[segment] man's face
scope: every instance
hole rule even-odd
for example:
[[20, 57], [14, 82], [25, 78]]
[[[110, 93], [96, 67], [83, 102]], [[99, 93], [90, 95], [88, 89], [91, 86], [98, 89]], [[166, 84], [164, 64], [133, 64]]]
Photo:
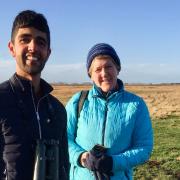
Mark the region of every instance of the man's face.
[[48, 46], [47, 37], [46, 33], [43, 32], [36, 29], [32, 27], [27, 27], [29, 28], [21, 28], [18, 30], [14, 40], [14, 42], [10, 42], [8, 46], [13, 57], [15, 58], [16, 62], [16, 73], [22, 76], [30, 75], [32, 76], [40, 74], [43, 69], [48, 58], [51, 52], [50, 48]]
[[101, 59], [95, 58], [93, 61], [91, 67], [92, 65], [91, 77], [92, 81], [104, 92], [107, 92], [116, 88], [117, 84], [117, 76], [119, 72], [118, 71], [116, 67], [112, 61], [113, 61], [112, 59], [102, 58]]

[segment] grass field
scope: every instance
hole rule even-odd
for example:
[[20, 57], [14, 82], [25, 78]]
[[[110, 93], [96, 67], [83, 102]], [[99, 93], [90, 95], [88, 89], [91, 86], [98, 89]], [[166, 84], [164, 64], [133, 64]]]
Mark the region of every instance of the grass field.
[[[154, 147], [152, 155], [150, 159], [146, 164], [136, 167], [134, 177], [135, 180], [173, 180], [180, 179], [180, 85], [134, 85], [135, 86], [131, 85], [124, 87], [129, 91], [136, 93], [144, 99], [148, 106], [152, 120], [154, 132]], [[76, 92], [82, 90], [89, 89], [91, 86], [56, 86], [55, 84], [53, 94], [65, 105], [70, 97]]]
[[152, 155], [150, 159], [145, 165], [139, 166], [135, 169], [134, 179], [139, 180], [139, 179], [146, 180], [169, 180], [180, 179], [180, 117], [172, 116], [171, 116], [164, 119], [153, 119], [154, 139], [154, 147]]
[[[124, 88], [131, 92], [135, 93], [143, 98], [147, 104], [152, 118], [164, 118], [169, 116], [172, 115], [180, 116], [180, 85], [128, 85]], [[62, 86], [54, 85], [54, 89], [53, 93], [57, 98], [61, 100], [61, 102], [65, 105], [68, 100], [75, 92], [87, 89], [88, 89], [92, 86], [78, 85], [73, 85], [75, 86], [69, 85], [64, 85]]]

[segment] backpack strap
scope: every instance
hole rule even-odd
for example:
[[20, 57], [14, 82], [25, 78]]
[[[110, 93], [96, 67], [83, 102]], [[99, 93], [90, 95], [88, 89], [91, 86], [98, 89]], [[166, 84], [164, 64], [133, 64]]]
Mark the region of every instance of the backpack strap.
[[80, 116], [80, 113], [82, 109], [84, 102], [88, 95], [89, 91], [88, 90], [85, 90], [81, 91], [81, 92], [78, 103], [77, 108], [77, 120]]
[[78, 122], [79, 116], [80, 118], [80, 113], [82, 109], [84, 103], [88, 95], [89, 91], [88, 90], [85, 90], [81, 91], [81, 92], [77, 105], [77, 119], [76, 130], [74, 136], [75, 139], [77, 135]]

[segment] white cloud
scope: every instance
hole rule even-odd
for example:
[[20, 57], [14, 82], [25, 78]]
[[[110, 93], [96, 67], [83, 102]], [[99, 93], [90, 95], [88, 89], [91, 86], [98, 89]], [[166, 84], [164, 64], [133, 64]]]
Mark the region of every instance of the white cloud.
[[180, 72], [179, 70], [180, 64], [167, 64], [149, 63], [147, 64], [125, 64], [122, 70], [122, 74], [121, 76], [126, 82], [135, 83], [171, 83], [180, 82], [179, 78], [180, 76]]
[[[122, 71], [121, 71], [119, 76], [124, 82], [129, 83], [171, 83], [180, 82], [179, 77], [180, 79], [180, 72], [179, 70], [180, 64], [165, 64], [152, 63], [144, 64], [140, 63], [142, 64], [126, 64], [122, 65]], [[59, 82], [74, 83], [89, 82], [91, 81], [87, 74], [86, 69], [86, 67], [84, 63], [80, 64], [50, 64], [48, 63], [42, 73], [42, 77], [46, 79], [47, 81], [52, 82]], [[1, 82], [7, 79], [14, 73], [15, 69], [15, 64], [13, 60], [9, 61], [8, 60], [4, 61], [0, 60], [0, 82]]]
[[86, 71], [86, 67], [85, 64], [81, 63], [83, 64], [73, 64], [55, 65], [47, 64], [46, 67], [43, 72], [42, 75], [45, 79], [51, 82], [60, 82], [73, 83], [90, 82], [90, 78], [88, 76]]

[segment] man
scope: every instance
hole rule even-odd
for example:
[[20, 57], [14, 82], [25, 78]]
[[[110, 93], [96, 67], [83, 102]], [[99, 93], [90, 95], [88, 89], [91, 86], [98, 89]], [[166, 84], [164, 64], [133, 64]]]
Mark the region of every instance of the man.
[[42, 177], [54, 180], [57, 179], [68, 179], [69, 162], [67, 144], [66, 121], [66, 111], [62, 104], [54, 97], [50, 93], [53, 89], [50, 85], [41, 78], [41, 73], [48, 59], [51, 52], [50, 45], [50, 33], [46, 18], [43, 15], [30, 10], [26, 10], [19, 13], [16, 17], [13, 24], [11, 36], [11, 40], [8, 45], [10, 51], [16, 62], [16, 73], [7, 81], [0, 84], [0, 179], [17, 180], [29, 180], [36, 179], [43, 180]]

